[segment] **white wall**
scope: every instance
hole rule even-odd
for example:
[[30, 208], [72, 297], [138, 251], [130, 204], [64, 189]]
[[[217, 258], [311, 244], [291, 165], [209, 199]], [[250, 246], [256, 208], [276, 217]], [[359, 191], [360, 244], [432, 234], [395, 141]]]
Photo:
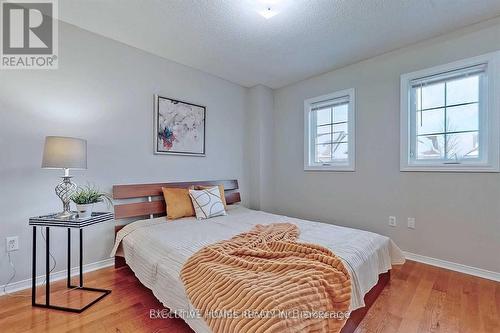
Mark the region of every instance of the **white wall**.
[[249, 207], [253, 209], [268, 209], [271, 201], [266, 194], [271, 193], [272, 181], [272, 162], [273, 118], [274, 98], [272, 89], [262, 85], [258, 85], [248, 89], [247, 101], [246, 122], [245, 165], [248, 166], [247, 173], [249, 196]]
[[[0, 285], [5, 284], [11, 272], [5, 253], [5, 236], [20, 236], [20, 250], [11, 254], [18, 272], [15, 281], [29, 278], [31, 273], [31, 229], [28, 225], [28, 217], [59, 210], [62, 206], [53, 191], [62, 173], [56, 170], [44, 170], [40, 168], [44, 137], [48, 135], [77, 136], [88, 140], [88, 170], [73, 173], [76, 183], [91, 182], [110, 192], [112, 184], [169, 181], [219, 179], [239, 179], [244, 201], [248, 195], [244, 179], [243, 150], [246, 89], [218, 78], [85, 31], [64, 23], [60, 23], [60, 56], [59, 69], [50, 71], [0, 71]], [[207, 106], [206, 157], [161, 156], [153, 155], [152, 139], [153, 115], [153, 97], [155, 93]], [[114, 223], [110, 222], [85, 229], [85, 263], [95, 262], [108, 257], [114, 238]], [[65, 230], [51, 229], [51, 251], [55, 254], [58, 264], [56, 271], [64, 269], [66, 264], [65, 245]], [[43, 244], [39, 243], [39, 274], [44, 268]], [[77, 252], [75, 247], [73, 263], [77, 264]], [[75, 231], [73, 245], [78, 246]]]
[[[293, 216], [343, 225], [377, 232], [392, 237], [402, 249], [419, 254], [494, 271], [500, 272], [500, 174], [426, 173], [399, 172], [399, 80], [401, 74], [481, 54], [500, 49], [500, 20], [497, 19], [416, 45], [380, 56], [294, 84], [276, 91], [274, 97], [274, 153], [273, 166], [274, 172], [271, 211]], [[303, 103], [305, 99], [347, 88], [356, 88], [357, 135], [356, 140], [356, 172], [304, 172], [303, 167]], [[416, 230], [411, 230], [406, 227], [406, 217], [416, 217]], [[387, 225], [390, 214], [398, 217], [398, 228], [392, 228]]]

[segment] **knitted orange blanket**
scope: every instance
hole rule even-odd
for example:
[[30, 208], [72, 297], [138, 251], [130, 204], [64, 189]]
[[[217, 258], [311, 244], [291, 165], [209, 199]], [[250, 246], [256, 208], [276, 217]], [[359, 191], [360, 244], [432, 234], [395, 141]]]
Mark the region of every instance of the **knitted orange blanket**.
[[288, 222], [268, 225], [258, 225], [248, 232], [240, 234], [230, 239], [205, 247], [193, 255], [186, 263], [181, 272], [181, 277], [190, 301], [198, 310], [214, 333], [225, 332], [229, 333], [292, 332], [339, 332], [348, 316], [351, 292], [350, 277], [341, 260], [329, 250], [321, 246], [296, 242], [299, 232], [298, 227]]

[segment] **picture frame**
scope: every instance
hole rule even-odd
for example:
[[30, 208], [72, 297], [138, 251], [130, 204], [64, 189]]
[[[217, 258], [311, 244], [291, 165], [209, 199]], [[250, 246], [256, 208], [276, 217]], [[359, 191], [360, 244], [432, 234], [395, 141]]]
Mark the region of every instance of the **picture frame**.
[[154, 123], [153, 134], [154, 154], [163, 155], [168, 155], [205, 156], [206, 107], [201, 105], [157, 95], [154, 95]]

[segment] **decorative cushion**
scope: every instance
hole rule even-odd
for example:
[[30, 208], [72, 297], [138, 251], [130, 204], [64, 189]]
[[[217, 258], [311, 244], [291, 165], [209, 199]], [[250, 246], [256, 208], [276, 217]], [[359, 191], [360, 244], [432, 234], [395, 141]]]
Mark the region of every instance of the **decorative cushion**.
[[227, 215], [220, 195], [219, 186], [215, 186], [207, 189], [195, 190], [189, 190], [189, 194], [191, 198], [196, 214], [197, 219], [206, 219], [217, 216]]
[[187, 188], [162, 188], [163, 193], [166, 204], [167, 219], [177, 219], [182, 217], [186, 217], [195, 216], [194, 208]]
[[[219, 185], [218, 186], [219, 190], [221, 199], [224, 206], [224, 209], [227, 210], [227, 205], [225, 197], [225, 190], [223, 185], [221, 184]], [[199, 186], [194, 186], [194, 189], [197, 190], [209, 189], [213, 187], [214, 186], [205, 186], [197, 185]]]

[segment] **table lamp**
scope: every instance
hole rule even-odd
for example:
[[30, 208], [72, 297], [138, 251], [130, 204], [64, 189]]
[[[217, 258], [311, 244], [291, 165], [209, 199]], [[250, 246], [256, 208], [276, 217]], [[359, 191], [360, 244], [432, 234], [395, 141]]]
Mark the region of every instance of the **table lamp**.
[[70, 169], [87, 169], [87, 144], [86, 140], [71, 137], [47, 136], [45, 140], [42, 163], [42, 168], [53, 169], [64, 169], [63, 181], [54, 188], [57, 195], [61, 200], [63, 204], [63, 211], [57, 215], [57, 218], [66, 219], [73, 219], [77, 214], [70, 211], [70, 199], [76, 189], [76, 185], [70, 181], [72, 177], [68, 174]]

